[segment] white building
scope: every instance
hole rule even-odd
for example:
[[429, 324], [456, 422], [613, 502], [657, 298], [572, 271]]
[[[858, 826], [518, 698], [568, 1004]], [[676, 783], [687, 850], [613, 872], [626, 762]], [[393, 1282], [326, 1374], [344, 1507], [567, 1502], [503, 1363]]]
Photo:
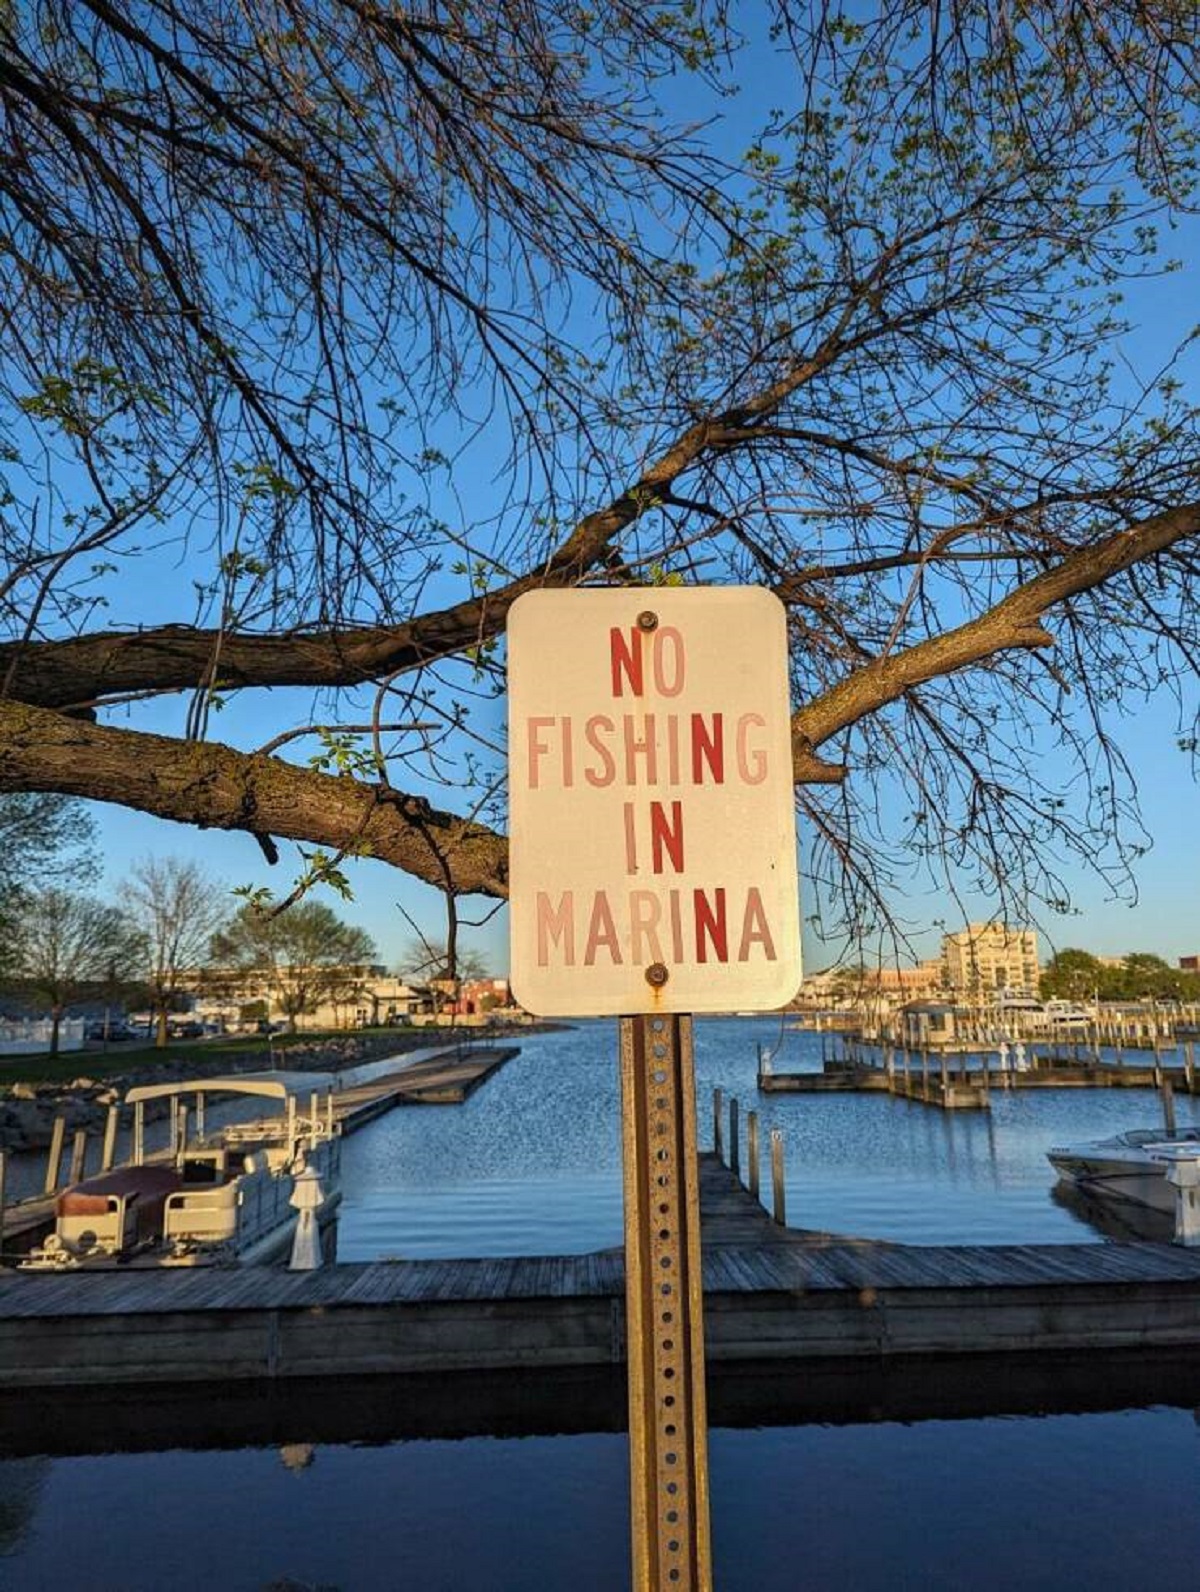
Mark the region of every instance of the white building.
[[948, 989], [972, 996], [986, 997], [1002, 990], [1017, 991], [1037, 995], [1039, 980], [1039, 956], [1036, 930], [1018, 929], [999, 923], [971, 923], [962, 931], [942, 936], [942, 957], [944, 981]]

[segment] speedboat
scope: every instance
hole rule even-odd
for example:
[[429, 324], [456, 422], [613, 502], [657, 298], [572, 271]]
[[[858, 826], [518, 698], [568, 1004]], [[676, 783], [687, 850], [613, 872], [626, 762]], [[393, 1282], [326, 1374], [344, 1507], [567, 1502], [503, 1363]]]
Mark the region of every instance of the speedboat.
[[[300, 1219], [299, 1206], [313, 1212], [318, 1232], [330, 1224], [341, 1199], [338, 1183], [341, 1144], [333, 1107], [333, 1075], [274, 1071], [138, 1086], [128, 1091], [125, 1102], [135, 1110], [132, 1163], [81, 1180], [56, 1196], [54, 1231], [20, 1263], [25, 1270], [268, 1263], [285, 1255]], [[283, 1105], [282, 1113], [230, 1124], [210, 1136], [203, 1132], [205, 1098], [212, 1094], [249, 1096]], [[145, 1105], [165, 1100], [170, 1103], [172, 1148], [147, 1158], [142, 1151]], [[299, 1177], [306, 1186], [294, 1200]], [[197, 1133], [189, 1138], [189, 1115]], [[185, 1096], [196, 1100], [189, 1110]]]
[[1123, 1199], [1169, 1213], [1176, 1209], [1176, 1186], [1166, 1177], [1171, 1168], [1183, 1164], [1200, 1167], [1200, 1126], [1171, 1131], [1164, 1128], [1135, 1128], [1108, 1138], [1051, 1148], [1046, 1154], [1061, 1179], [1089, 1193]]

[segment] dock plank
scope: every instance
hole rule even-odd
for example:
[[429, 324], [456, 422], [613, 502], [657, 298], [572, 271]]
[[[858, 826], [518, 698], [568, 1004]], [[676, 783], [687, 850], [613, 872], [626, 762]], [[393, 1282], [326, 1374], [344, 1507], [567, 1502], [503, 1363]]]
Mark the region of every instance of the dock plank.
[[[619, 1329], [624, 1269], [621, 1249], [590, 1254], [381, 1261], [292, 1273], [282, 1268], [208, 1267], [59, 1274], [0, 1272], [0, 1386], [72, 1385], [74, 1381], [213, 1379], [366, 1372], [496, 1369], [508, 1366], [606, 1364], [622, 1353]], [[983, 1351], [1073, 1350], [1145, 1344], [1200, 1347], [1200, 1251], [1149, 1243], [968, 1246], [909, 1246], [779, 1227], [715, 1157], [704, 1156], [700, 1165], [703, 1272], [711, 1349], [716, 1358], [870, 1356]]]

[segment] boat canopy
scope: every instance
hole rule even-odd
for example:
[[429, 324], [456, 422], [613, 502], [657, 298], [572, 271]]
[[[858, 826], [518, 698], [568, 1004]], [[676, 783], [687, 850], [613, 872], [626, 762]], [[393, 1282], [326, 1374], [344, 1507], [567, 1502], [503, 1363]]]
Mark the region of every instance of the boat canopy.
[[289, 1071], [262, 1071], [188, 1079], [135, 1086], [126, 1093], [125, 1102], [131, 1104], [183, 1094], [214, 1092], [245, 1094], [282, 1100], [291, 1098], [306, 1099], [314, 1093], [324, 1095], [332, 1092], [337, 1081], [334, 1074], [323, 1072]]

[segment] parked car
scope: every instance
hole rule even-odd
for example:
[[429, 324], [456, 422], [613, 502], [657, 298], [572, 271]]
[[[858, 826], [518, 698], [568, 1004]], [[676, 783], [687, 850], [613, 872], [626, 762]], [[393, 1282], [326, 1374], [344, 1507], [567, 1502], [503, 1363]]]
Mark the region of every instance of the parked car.
[[188, 1039], [203, 1037], [205, 1030], [202, 1022], [193, 1019], [181, 1020], [168, 1020], [168, 1032], [170, 1037]]
[[122, 1021], [110, 1021], [107, 1026], [103, 1021], [89, 1023], [85, 1026], [84, 1037], [86, 1041], [105, 1041], [117, 1043], [132, 1041], [145, 1037]]

